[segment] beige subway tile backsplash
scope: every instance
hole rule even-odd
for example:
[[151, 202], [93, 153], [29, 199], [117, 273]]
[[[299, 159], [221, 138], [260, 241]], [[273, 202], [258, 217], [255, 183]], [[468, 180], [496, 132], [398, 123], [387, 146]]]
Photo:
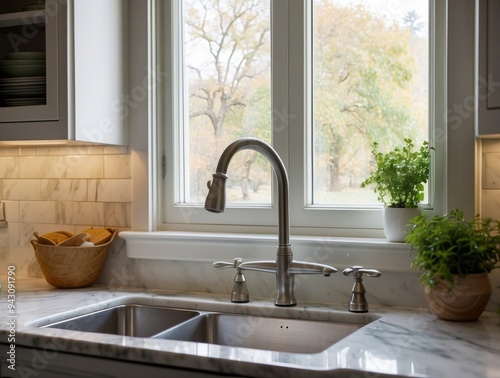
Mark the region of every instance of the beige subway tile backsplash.
[[88, 201], [87, 190], [87, 180], [83, 179], [41, 179], [41, 199], [45, 201]]
[[58, 215], [56, 209], [57, 202], [30, 201], [20, 201], [20, 221], [23, 223], [57, 223]]
[[130, 223], [131, 207], [131, 203], [104, 203], [104, 224], [108, 226], [117, 227], [129, 227]]
[[131, 186], [126, 184], [131, 180], [121, 179], [105, 179], [103, 180], [89, 180], [88, 187], [89, 201], [107, 202], [131, 202]]
[[5, 147], [1, 149], [1, 155], [4, 156], [20, 156], [21, 154], [21, 149], [17, 147]]
[[0, 178], [4, 179], [5, 178], [18, 178], [19, 176], [18, 158], [14, 157], [0, 157]]
[[500, 139], [483, 139], [481, 140], [482, 146], [482, 151], [483, 153], [488, 152], [500, 152]]
[[489, 217], [495, 219], [500, 220], [500, 190], [483, 190], [481, 194], [482, 198], [482, 206], [481, 217]]
[[109, 156], [107, 155], [124, 154], [129, 154], [130, 150], [129, 152], [128, 147], [122, 146], [103, 146], [104, 151], [104, 155]]
[[130, 155], [127, 147], [90, 146], [59, 146], [57, 147], [24, 147], [0, 148], [0, 199], [4, 204], [6, 219], [9, 223], [8, 229], [1, 229], [9, 246], [29, 246], [35, 230], [41, 233], [57, 230], [66, 230], [74, 233], [91, 226], [109, 226], [128, 230], [131, 225], [131, 178]]
[[20, 223], [19, 202], [17, 201], [8, 201], [2, 200], [4, 207], [5, 218], [7, 219], [9, 223], [11, 222], [15, 222]]
[[103, 205], [102, 203], [86, 202], [57, 202], [57, 214], [58, 212], [57, 223], [60, 224], [83, 225], [104, 226], [104, 220]]
[[483, 153], [482, 182], [482, 189], [500, 189], [500, 152], [495, 153], [492, 152], [488, 153]]
[[104, 178], [104, 159], [102, 155], [91, 155], [89, 156], [62, 156], [62, 177], [65, 178]]
[[11, 201], [15, 200], [22, 201], [38, 201], [42, 200], [41, 195], [40, 180], [34, 179], [7, 179], [3, 181], [3, 199]]
[[482, 154], [481, 158], [482, 162], [481, 171], [481, 190], [478, 194], [480, 197], [480, 208], [479, 210], [482, 217], [489, 217], [500, 220], [500, 140], [494, 139], [485, 139], [481, 141], [482, 145]]
[[131, 179], [130, 155], [105, 155], [104, 158], [104, 177], [108, 179]]
[[23, 156], [19, 158], [19, 178], [25, 179], [42, 178], [61, 178], [63, 170], [62, 161], [62, 157], [58, 156]]

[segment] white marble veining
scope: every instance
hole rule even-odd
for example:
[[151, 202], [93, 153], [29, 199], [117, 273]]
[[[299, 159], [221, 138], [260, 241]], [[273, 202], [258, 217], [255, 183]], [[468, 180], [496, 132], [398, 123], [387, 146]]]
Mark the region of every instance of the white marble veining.
[[19, 167], [19, 178], [22, 179], [55, 179], [62, 178], [63, 165], [62, 162], [62, 157], [58, 156], [21, 156], [18, 163]]
[[16, 178], [19, 176], [18, 163], [18, 159], [15, 157], [0, 157], [0, 177], [5, 178]]
[[128, 227], [131, 223], [130, 214], [131, 216], [131, 203], [103, 203], [104, 220], [104, 224], [108, 226], [117, 227]]
[[79, 156], [62, 156], [62, 164], [60, 168], [61, 176], [65, 178], [104, 178], [104, 160], [103, 156], [97, 155], [91, 155], [83, 156], [77, 155]]
[[121, 179], [127, 179], [131, 178], [130, 155], [104, 155], [104, 164], [105, 176], [106, 178]]
[[75, 202], [87, 201], [88, 198], [87, 193], [87, 182], [84, 180], [74, 179], [76, 180], [66, 180], [63, 179], [59, 180], [41, 180], [41, 199], [47, 201], [77, 201]]
[[101, 179], [97, 180], [88, 180], [88, 195], [90, 200], [101, 202], [117, 202], [124, 203], [132, 201], [131, 194], [131, 189], [128, 184], [130, 180], [124, 179]]
[[[500, 377], [500, 317], [492, 313], [486, 313], [475, 323], [458, 323], [441, 321], [424, 310], [374, 307], [369, 314], [353, 314], [346, 312], [342, 306], [307, 303], [291, 308], [275, 307], [270, 300], [253, 301], [247, 304], [231, 304], [225, 295], [196, 295], [163, 291], [144, 291], [114, 287], [97, 287], [73, 290], [59, 290], [52, 288], [42, 280], [18, 279], [16, 284], [17, 296], [17, 315], [16, 344], [45, 349], [52, 353], [62, 351], [101, 357], [239, 375], [258, 377], [343, 377], [390, 376], [455, 378], [460, 377]], [[371, 322], [323, 352], [314, 354], [298, 354], [167, 340], [160, 340], [40, 328], [35, 326], [123, 303], [149, 304], [173, 307], [280, 317], [332, 321]], [[0, 307], [0, 316], [6, 320], [7, 307], [4, 299]], [[0, 328], [3, 340], [9, 329], [3, 321]]]
[[40, 180], [30, 179], [32, 180], [8, 179], [4, 179], [3, 182], [3, 198], [10, 200], [21, 200], [41, 201], [41, 193]]

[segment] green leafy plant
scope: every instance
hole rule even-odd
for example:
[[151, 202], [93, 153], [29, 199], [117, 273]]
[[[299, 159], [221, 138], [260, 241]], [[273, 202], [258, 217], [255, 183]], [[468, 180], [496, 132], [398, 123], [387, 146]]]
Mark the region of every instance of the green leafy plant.
[[401, 148], [398, 147], [385, 154], [379, 151], [377, 142], [373, 143], [372, 153], [375, 159], [373, 164], [374, 168], [371, 174], [361, 185], [363, 188], [370, 185], [374, 185], [374, 190], [378, 195], [378, 200], [382, 202], [386, 207], [403, 208], [416, 208], [420, 202], [424, 199], [424, 184], [428, 181], [430, 168], [430, 161], [431, 155], [430, 151], [435, 149], [429, 146], [428, 142], [424, 141], [422, 145], [418, 150], [414, 150], [414, 145], [411, 139], [405, 138], [405, 145]]
[[411, 264], [413, 268], [417, 268], [424, 272], [419, 278], [423, 284], [433, 287], [441, 280], [451, 288], [454, 282], [453, 275], [466, 276], [464, 275], [487, 272], [488, 273], [499, 266], [500, 258], [500, 222], [487, 218], [481, 219], [478, 214], [473, 220], [468, 221], [464, 219], [463, 211], [456, 209], [448, 215], [428, 217], [422, 214], [412, 219], [410, 223], [412, 226], [406, 238], [406, 242], [410, 243], [416, 254]]

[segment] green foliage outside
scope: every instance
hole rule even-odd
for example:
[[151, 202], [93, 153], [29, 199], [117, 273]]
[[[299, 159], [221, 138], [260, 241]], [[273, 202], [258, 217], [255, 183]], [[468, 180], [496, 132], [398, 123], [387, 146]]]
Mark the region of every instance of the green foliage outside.
[[442, 280], [451, 288], [454, 282], [453, 275], [463, 276], [476, 273], [490, 272], [494, 269], [499, 267], [500, 257], [500, 222], [487, 218], [482, 219], [478, 216], [469, 221], [465, 220], [462, 211], [456, 209], [448, 215], [437, 215], [429, 218], [422, 214], [414, 218], [411, 222], [412, 227], [405, 240], [412, 245], [412, 251], [417, 251], [412, 263], [412, 268], [418, 268], [423, 272], [420, 277], [421, 282], [432, 287]]
[[405, 138], [405, 145], [401, 148], [397, 147], [385, 154], [378, 150], [379, 147], [377, 142], [373, 143], [372, 153], [374, 157], [373, 170], [372, 174], [360, 185], [363, 187], [370, 186], [374, 186], [374, 190], [378, 195], [378, 200], [382, 202], [386, 207], [399, 208], [416, 208], [420, 202], [424, 201], [424, 184], [427, 183], [429, 177], [431, 153], [434, 148], [429, 147], [428, 142], [424, 141], [418, 150], [414, 150], [414, 145], [411, 139]]
[[[369, 173], [369, 150], [374, 141], [379, 141], [383, 147], [394, 146], [405, 137], [421, 140], [421, 135], [427, 135], [427, 74], [420, 71], [416, 56], [425, 56], [427, 47], [425, 38], [418, 35], [419, 16], [414, 13], [402, 22], [390, 22], [370, 12], [365, 5], [343, 6], [327, 0], [314, 0], [314, 13], [313, 48], [315, 53], [313, 64], [314, 77], [313, 120], [313, 187], [319, 194], [314, 196], [327, 203], [333, 200], [330, 194], [351, 191], [361, 191], [360, 184]], [[190, 197], [195, 201], [203, 201], [206, 191], [206, 182], [211, 175], [222, 149], [234, 139], [245, 136], [254, 136], [271, 143], [271, 128], [273, 120], [293, 119], [294, 115], [283, 109], [273, 109], [271, 100], [270, 3], [262, 0], [186, 0], [186, 49], [189, 102], [189, 181]], [[244, 151], [235, 157], [230, 166], [230, 186], [235, 183], [241, 186], [239, 200], [251, 200], [262, 184], [270, 195], [271, 174], [269, 163], [251, 151]]]
[[315, 1], [314, 48], [316, 53], [314, 63], [315, 76], [314, 87], [314, 126], [316, 162], [314, 167], [318, 173], [324, 172], [323, 183], [316, 181], [316, 186], [320, 185], [329, 191], [340, 191], [344, 189], [343, 177], [350, 176], [350, 187], [357, 187], [366, 175], [369, 146], [376, 141], [382, 141], [384, 147], [393, 146], [405, 137], [417, 138], [418, 128], [428, 124], [417, 111], [421, 100], [411, 89], [418, 77], [417, 65], [414, 57], [415, 51], [409, 51], [414, 37], [410, 29], [396, 24], [388, 24], [385, 20], [374, 15], [364, 6], [341, 7], [328, 0]]

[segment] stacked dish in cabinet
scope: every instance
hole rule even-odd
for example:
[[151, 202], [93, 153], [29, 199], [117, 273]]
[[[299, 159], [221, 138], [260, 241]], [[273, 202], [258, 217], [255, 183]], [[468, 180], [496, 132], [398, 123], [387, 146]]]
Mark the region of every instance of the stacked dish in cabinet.
[[0, 106], [21, 106], [42, 105], [46, 104], [46, 73], [45, 52], [11, 52], [5, 54], [5, 60], [0, 61]]

